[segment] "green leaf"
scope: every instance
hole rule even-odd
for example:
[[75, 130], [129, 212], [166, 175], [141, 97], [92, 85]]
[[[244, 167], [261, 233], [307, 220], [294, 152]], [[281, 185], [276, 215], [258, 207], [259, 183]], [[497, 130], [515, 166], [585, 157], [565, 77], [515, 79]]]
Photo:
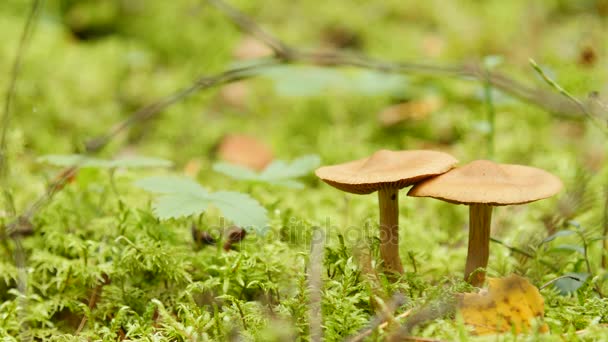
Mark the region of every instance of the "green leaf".
[[300, 97], [309, 96], [317, 96], [333, 90], [364, 95], [373, 96], [383, 94], [393, 94], [402, 91], [407, 84], [406, 79], [403, 75], [397, 75], [375, 71], [351, 69], [348, 68], [336, 69], [308, 66], [280, 66], [266, 69], [263, 73], [265, 77], [269, 78], [275, 82], [275, 90], [279, 95]]
[[305, 175], [320, 165], [320, 158], [316, 155], [307, 155], [296, 159], [290, 163], [278, 160], [273, 162], [265, 169], [264, 169], [260, 175], [261, 179], [268, 180], [275, 180], [297, 178]]
[[148, 177], [138, 181], [134, 184], [147, 191], [160, 194], [153, 205], [153, 213], [160, 219], [167, 219], [184, 217], [202, 214], [210, 205], [218, 208], [225, 218], [246, 229], [254, 228], [258, 233], [264, 233], [268, 220], [266, 209], [254, 199], [243, 193], [221, 191], [209, 194], [199, 183], [187, 178], [166, 176]]
[[588, 241], [592, 242], [597, 241], [608, 240], [608, 236], [596, 236], [598, 237], [593, 237], [588, 239]]
[[273, 162], [265, 169], [260, 174], [244, 167], [222, 162], [214, 164], [213, 169], [217, 172], [224, 174], [235, 179], [244, 180], [254, 182], [260, 182], [294, 188], [303, 188], [303, 184], [294, 179], [304, 176], [320, 165], [320, 158], [316, 155], [307, 155], [296, 159], [289, 163], [279, 160]]
[[153, 205], [153, 211], [156, 217], [162, 220], [198, 215], [206, 210], [210, 203], [211, 202], [207, 199], [193, 194], [182, 193], [178, 194], [171, 194], [160, 196]]
[[304, 184], [295, 180], [278, 180], [274, 181], [268, 181], [268, 183], [294, 189], [302, 189], [304, 188]]
[[562, 278], [555, 281], [554, 285], [560, 292], [560, 294], [565, 295], [574, 292], [580, 288], [585, 282], [588, 279], [589, 275], [588, 273], [567, 273], [563, 275], [571, 277]]
[[244, 180], [258, 180], [258, 173], [252, 170], [245, 167], [228, 163], [222, 162], [218, 162], [213, 165], [213, 170], [219, 173], [221, 173], [235, 179]]
[[238, 226], [245, 228], [254, 227], [258, 233], [264, 233], [268, 222], [267, 213], [266, 209], [259, 204], [256, 200], [245, 194], [236, 192], [219, 191], [208, 195], [208, 197], [213, 205], [214, 206], [219, 209], [226, 218], [232, 221]]
[[569, 252], [572, 251], [577, 252], [583, 255], [584, 255], [585, 252], [583, 247], [582, 246], [566, 244], [562, 244], [549, 249], [549, 252], [561, 252], [565, 251]]
[[206, 195], [208, 192], [197, 182], [191, 179], [183, 177], [167, 176], [153, 176], [136, 181], [134, 184], [138, 187], [150, 192], [164, 194], [190, 194], [202, 196]]

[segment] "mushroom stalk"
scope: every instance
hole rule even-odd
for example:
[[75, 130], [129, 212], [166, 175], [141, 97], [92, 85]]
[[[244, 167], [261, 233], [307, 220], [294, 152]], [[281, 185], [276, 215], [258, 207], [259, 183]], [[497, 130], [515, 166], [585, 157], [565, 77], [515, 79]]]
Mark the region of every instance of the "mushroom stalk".
[[385, 269], [392, 273], [403, 274], [403, 267], [399, 255], [399, 236], [398, 213], [398, 188], [380, 188], [378, 192], [380, 215], [380, 253], [383, 260]]
[[489, 255], [490, 230], [491, 224], [492, 206], [487, 204], [470, 204], [469, 209], [469, 237], [468, 252], [465, 270], [465, 280], [476, 286], [480, 286], [484, 283], [485, 277], [485, 272], [474, 272], [479, 268], [486, 268], [488, 263]]

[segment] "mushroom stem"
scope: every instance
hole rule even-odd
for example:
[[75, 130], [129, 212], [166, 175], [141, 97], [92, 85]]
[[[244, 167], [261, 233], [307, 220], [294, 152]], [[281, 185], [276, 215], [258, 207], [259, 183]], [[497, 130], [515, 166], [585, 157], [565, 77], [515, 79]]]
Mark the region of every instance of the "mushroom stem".
[[398, 214], [398, 189], [392, 188], [382, 188], [378, 190], [380, 221], [380, 253], [384, 263], [385, 270], [392, 273], [403, 274], [403, 267], [399, 255], [399, 237]]
[[465, 280], [477, 287], [481, 286], [485, 280], [485, 272], [474, 272], [479, 268], [486, 268], [488, 262], [489, 256], [490, 228], [491, 224], [492, 206], [487, 204], [471, 204], [469, 207], [469, 237], [468, 252], [465, 270]]

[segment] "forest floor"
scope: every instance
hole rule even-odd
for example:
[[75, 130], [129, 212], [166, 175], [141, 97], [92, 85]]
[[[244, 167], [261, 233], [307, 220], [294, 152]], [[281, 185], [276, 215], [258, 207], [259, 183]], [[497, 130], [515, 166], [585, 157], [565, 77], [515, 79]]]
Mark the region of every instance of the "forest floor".
[[[41, 1], [3, 0], [0, 9], [0, 90], [10, 89], [13, 75], [17, 76], [2, 139], [2, 189], [0, 267], [0, 335], [7, 340], [181, 340], [188, 341], [251, 340], [376, 340], [406, 338], [421, 341], [532, 340], [563, 341], [607, 339], [608, 323], [608, 181], [606, 111], [600, 99], [608, 92], [607, 1], [332, 1], [229, 1], [255, 23], [249, 22], [218, 1], [174, 0]], [[521, 275], [541, 291], [544, 313], [524, 331], [494, 329], [481, 336], [452, 305], [462, 293], [478, 291], [462, 279], [467, 251], [468, 207], [400, 193], [400, 253], [405, 272], [398, 280], [387, 278], [382, 271], [378, 234], [377, 196], [345, 194], [319, 180], [312, 171], [316, 165], [330, 165], [367, 157], [380, 149], [399, 150], [428, 149], [450, 153], [463, 164], [479, 159], [538, 167], [560, 177], [565, 188], [554, 197], [533, 203], [494, 208], [488, 278]], [[266, 154], [248, 156], [265, 165], [270, 159], [299, 162], [277, 166], [273, 175], [237, 174], [240, 169], [217, 172], [224, 137], [245, 134], [267, 148]], [[301, 53], [274, 45], [279, 58], [257, 58], [273, 55], [254, 23]], [[32, 13], [31, 31], [23, 42], [18, 74], [13, 71], [28, 13]], [[548, 84], [530, 64], [532, 59], [577, 102]], [[231, 230], [232, 222], [245, 226], [253, 221], [260, 227], [243, 232]], [[195, 85], [191, 93], [169, 96], [194, 84], [199, 76], [212, 76]], [[90, 140], [115, 131], [108, 140]], [[138, 112], [126, 126], [116, 125]]]

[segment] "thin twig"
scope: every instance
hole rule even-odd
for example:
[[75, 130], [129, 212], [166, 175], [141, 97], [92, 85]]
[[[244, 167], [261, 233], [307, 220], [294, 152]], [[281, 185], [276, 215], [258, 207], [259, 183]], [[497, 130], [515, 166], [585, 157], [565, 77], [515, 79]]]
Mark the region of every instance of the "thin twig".
[[476, 64], [452, 65], [443, 66], [427, 64], [382, 61], [365, 56], [337, 51], [311, 52], [303, 51], [287, 44], [264, 30], [254, 21], [237, 9], [222, 0], [206, 0], [227, 16], [241, 31], [251, 35], [272, 49], [278, 57], [286, 63], [301, 63], [324, 66], [350, 66], [386, 72], [408, 74], [413, 73], [474, 78], [481, 82], [486, 82], [498, 89], [563, 117], [572, 118], [580, 118], [587, 112], [586, 108], [554, 94], [540, 89], [535, 89], [522, 84], [499, 73], [486, 71]]
[[[94, 309], [97, 304], [98, 299], [101, 295], [101, 292], [104, 286], [109, 283], [109, 278], [105, 275], [103, 282], [97, 285], [94, 289], [89, 299], [89, 303], [88, 308], [89, 308], [89, 312]], [[79, 335], [82, 330], [84, 327], [88, 319], [86, 315], [87, 314], [84, 314], [78, 327], [74, 335]]]
[[572, 279], [580, 282], [582, 280], [579, 278], [574, 276], [568, 275], [564, 275], [555, 278], [547, 282], [538, 288], [541, 290], [549, 286], [559, 280], [564, 279]]
[[529, 62], [534, 70], [542, 77], [545, 82], [555, 89], [568, 100], [579, 108], [580, 112], [587, 116], [588, 119], [595, 124], [598, 128], [603, 129], [606, 133], [606, 127], [602, 125], [600, 121], [590, 112], [585, 104], [566, 90], [559, 84], [548, 75], [544, 71], [536, 62], [534, 59], [529, 59]]
[[132, 114], [125, 120], [110, 128], [106, 133], [92, 139], [86, 143], [86, 149], [87, 153], [96, 153], [106, 146], [112, 139], [127, 128], [136, 123], [148, 120], [155, 116], [168, 107], [180, 101], [198, 91], [227, 83], [238, 81], [247, 78], [255, 77], [263, 70], [268, 67], [280, 65], [282, 62], [275, 59], [269, 59], [256, 64], [228, 70], [212, 76], [203, 76], [199, 78], [189, 86], [170, 95], [152, 104], [146, 106], [138, 110]]
[[[368, 336], [372, 334], [372, 332], [376, 329], [382, 329], [386, 328], [389, 324], [390, 322], [386, 320], [386, 317], [381, 323], [374, 326], [374, 325], [371, 326], [363, 331], [357, 335], [349, 339], [346, 340], [349, 342], [357, 342], [361, 341]], [[407, 317], [412, 313], [413, 309], [410, 309], [394, 317], [395, 321], [396, 320], [402, 319]]]
[[256, 23], [248, 17], [223, 1], [215, 0], [208, 0], [212, 5], [219, 9], [230, 18], [233, 22], [237, 23], [242, 30], [251, 34], [266, 45], [272, 49], [275, 54], [275, 56], [281, 59], [290, 55], [290, 48], [281, 41], [263, 29]]
[[411, 315], [407, 321], [394, 333], [386, 341], [402, 341], [412, 336], [410, 334], [415, 327], [419, 325], [447, 315], [455, 311], [455, 306], [453, 302], [449, 301], [445, 301], [434, 304], [436, 305], [428, 305], [419, 309], [418, 311]]

